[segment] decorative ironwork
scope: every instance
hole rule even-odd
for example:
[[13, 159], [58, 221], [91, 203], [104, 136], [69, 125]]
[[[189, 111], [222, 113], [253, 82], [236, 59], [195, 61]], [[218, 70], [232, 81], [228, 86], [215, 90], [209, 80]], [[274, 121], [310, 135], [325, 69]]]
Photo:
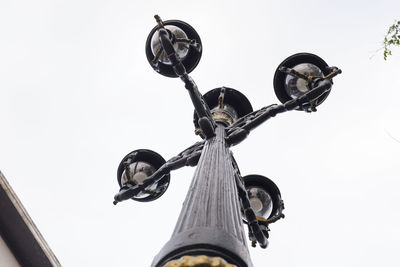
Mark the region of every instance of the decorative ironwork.
[[[174, 20], [164, 22], [156, 15], [157, 26], [151, 31], [146, 43], [146, 55], [151, 66], [160, 74], [170, 77], [179, 77], [184, 83], [195, 110], [194, 120], [196, 133], [206, 140], [194, 144], [166, 162], [162, 158], [162, 166], [142, 177], [139, 184], [129, 183], [121, 184], [120, 192], [114, 196], [114, 204], [135, 197], [139, 194], [145, 193], [158, 198], [162, 193], [153, 190], [159, 182], [169, 177], [171, 171], [186, 166], [197, 166], [193, 179], [171, 238], [154, 259], [151, 267], [252, 267], [242, 221], [248, 226], [249, 238], [253, 247], [258, 243], [261, 248], [267, 248], [269, 235], [269, 225], [284, 217], [283, 211], [284, 207], [278, 187], [268, 178], [257, 175], [241, 176], [239, 169], [229, 147], [238, 144], [244, 140], [252, 130], [276, 115], [287, 111], [296, 110], [315, 112], [317, 107], [325, 100], [330, 92], [333, 84], [332, 78], [341, 73], [340, 69], [328, 66], [326, 62], [316, 55], [305, 53], [296, 54], [284, 60], [277, 68], [274, 78], [275, 93], [282, 104], [269, 105], [255, 111], [246, 97], [232, 88], [222, 87], [210, 91], [203, 96], [192, 78], [188, 75], [197, 65], [201, 56], [202, 46], [200, 38], [193, 28], [185, 22]], [[128, 173], [128, 166], [135, 161], [135, 154], [125, 158], [122, 163]], [[178, 47], [184, 43], [184, 50], [175, 50], [174, 45]], [[157, 50], [152, 51], [152, 42], [156, 42]], [[135, 171], [134, 175], [143, 174]], [[179, 33], [173, 34], [174, 30]]]

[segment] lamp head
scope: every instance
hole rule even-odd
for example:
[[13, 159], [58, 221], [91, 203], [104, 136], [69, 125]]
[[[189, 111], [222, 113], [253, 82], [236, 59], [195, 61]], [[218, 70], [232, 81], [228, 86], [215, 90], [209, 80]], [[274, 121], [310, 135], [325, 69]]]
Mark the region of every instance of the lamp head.
[[266, 177], [259, 175], [248, 175], [243, 178], [248, 195], [251, 207], [255, 213], [257, 217], [260, 217], [266, 220], [270, 219], [275, 216], [281, 216], [283, 208], [283, 203], [279, 189], [273, 181]]
[[[200, 38], [196, 31], [188, 24], [179, 20], [169, 20], [162, 23], [167, 32], [168, 32], [169, 38], [178, 57], [186, 69], [187, 74], [188, 73], [192, 72], [199, 62], [202, 54], [202, 47]], [[163, 49], [159, 37], [159, 32], [160, 26], [156, 26], [151, 31], [147, 39], [145, 50], [148, 61], [153, 68], [159, 73], [168, 77], [178, 77], [173, 68], [172, 63]]]
[[[203, 96], [206, 103], [209, 107], [211, 111], [211, 114], [215, 121], [225, 124], [225, 126], [229, 126], [242, 117], [253, 111], [253, 109], [247, 97], [240, 92], [232, 88], [224, 87], [219, 87], [208, 92]], [[195, 111], [194, 114], [194, 124], [196, 129], [200, 128], [199, 127], [198, 120], [199, 119]]]
[[[275, 93], [279, 100], [283, 103], [297, 98], [311, 90], [310, 85], [311, 80], [304, 79], [287, 73], [281, 70], [289, 68], [305, 76], [320, 77], [327, 76], [331, 71], [326, 62], [316, 55], [309, 53], [298, 53], [286, 58], [278, 67], [275, 73], [273, 82]], [[318, 106], [326, 99], [330, 92], [328, 91], [315, 100], [314, 106]], [[302, 108], [309, 108], [310, 105], [307, 105]]]
[[[119, 165], [117, 172], [117, 176], [118, 182], [121, 187], [128, 183], [135, 185], [143, 184], [150, 176], [166, 162], [159, 154], [151, 150], [143, 149], [132, 151], [132, 152], [125, 156]], [[159, 181], [147, 187], [146, 190], [139, 193], [131, 199], [138, 201], [143, 202], [152, 201], [160, 197], [167, 190], [170, 180], [170, 174], [168, 173]]]

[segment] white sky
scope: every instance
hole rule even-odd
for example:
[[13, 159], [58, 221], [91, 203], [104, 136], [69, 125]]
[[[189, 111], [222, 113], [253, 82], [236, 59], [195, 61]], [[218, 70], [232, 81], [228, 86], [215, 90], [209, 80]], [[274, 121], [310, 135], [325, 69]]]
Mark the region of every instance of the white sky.
[[134, 149], [145, 148], [153, 149], [168, 159], [198, 140], [192, 122], [193, 107], [181, 80], [163, 77], [152, 70], [145, 57], [144, 46], [148, 34], [155, 25], [153, 14], [159, 14], [164, 20], [178, 19], [188, 22], [196, 29], [202, 39], [204, 51], [199, 65], [191, 74], [203, 93], [220, 86], [232, 87], [246, 94], [255, 109], [278, 102], [273, 91], [272, 80], [276, 68], [284, 58], [298, 52], [312, 52], [322, 57], [329, 64], [342, 68], [343, 74], [337, 77], [331, 94], [314, 115], [293, 111], [272, 119], [251, 133], [248, 139], [233, 149], [243, 175], [255, 173], [264, 175], [274, 180], [280, 188], [286, 207], [286, 218], [271, 226], [270, 245], [266, 250], [250, 248], [254, 266], [352, 266], [399, 266], [400, 215], [398, 205], [400, 201], [400, 140], [399, 108], [400, 90], [400, 49], [393, 49], [393, 56], [385, 62], [379, 49], [387, 28], [399, 17], [400, 1], [386, 1], [116, 1], [0, 1], [0, 170], [4, 173], [63, 266], [148, 266], [171, 235], [195, 168], [182, 169], [172, 173], [170, 187], [160, 199], [151, 203], [125, 202], [113, 207], [113, 196], [117, 192], [116, 169], [123, 156]]

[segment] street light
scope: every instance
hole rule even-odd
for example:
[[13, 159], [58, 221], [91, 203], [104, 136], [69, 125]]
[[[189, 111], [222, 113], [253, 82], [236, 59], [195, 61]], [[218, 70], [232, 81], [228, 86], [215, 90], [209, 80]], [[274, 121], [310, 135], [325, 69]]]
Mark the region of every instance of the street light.
[[248, 99], [237, 90], [226, 87], [215, 88], [202, 96], [193, 80], [188, 74], [197, 66], [201, 56], [202, 46], [199, 36], [191, 26], [184, 22], [176, 20], [163, 21], [156, 15], [157, 25], [150, 33], [146, 43], [146, 55], [151, 66], [159, 73], [168, 77], [179, 77], [184, 83], [195, 109], [194, 116], [195, 133], [203, 139], [167, 161], [154, 151], [142, 149], [133, 151], [124, 157], [118, 168], [118, 182], [121, 190], [114, 196], [114, 204], [125, 200], [150, 201], [157, 199], [166, 191], [170, 181], [170, 171], [186, 166], [197, 166], [194, 176], [172, 236], [153, 260], [152, 267], [188, 267], [193, 266], [252, 267], [243, 226], [247, 224], [249, 236], [252, 246], [268, 247], [269, 225], [284, 217], [282, 212], [284, 207], [279, 188], [269, 178], [259, 175], [241, 176], [238, 166], [229, 148], [243, 141], [253, 129], [275, 115], [291, 110], [313, 112], [329, 95], [333, 83], [331, 79], [342, 71], [338, 68], [329, 66], [318, 56], [307, 53], [296, 54], [284, 60], [277, 68], [274, 78], [274, 90], [282, 105], [273, 104], [254, 111]]
[[118, 168], [117, 175], [118, 182], [122, 192], [122, 188], [128, 189], [134, 186], [146, 186], [146, 189], [131, 197], [131, 199], [142, 202], [147, 202], [152, 201], [160, 197], [167, 190], [170, 180], [170, 174], [168, 173], [163, 176], [158, 182], [148, 182], [148, 180], [160, 167], [166, 163], [163, 157], [153, 151], [145, 149], [140, 149], [131, 152], [123, 158]]

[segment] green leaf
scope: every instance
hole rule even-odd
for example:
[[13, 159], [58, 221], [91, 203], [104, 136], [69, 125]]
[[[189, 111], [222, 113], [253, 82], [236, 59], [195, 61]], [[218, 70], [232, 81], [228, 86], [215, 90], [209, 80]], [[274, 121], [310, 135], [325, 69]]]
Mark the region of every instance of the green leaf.
[[400, 20], [395, 20], [393, 25], [391, 25], [388, 29], [386, 36], [384, 37], [383, 44], [384, 51], [383, 55], [385, 60], [386, 60], [388, 56], [392, 55], [392, 51], [389, 48], [389, 47], [394, 46], [400, 46], [400, 33], [399, 35], [400, 29]]

